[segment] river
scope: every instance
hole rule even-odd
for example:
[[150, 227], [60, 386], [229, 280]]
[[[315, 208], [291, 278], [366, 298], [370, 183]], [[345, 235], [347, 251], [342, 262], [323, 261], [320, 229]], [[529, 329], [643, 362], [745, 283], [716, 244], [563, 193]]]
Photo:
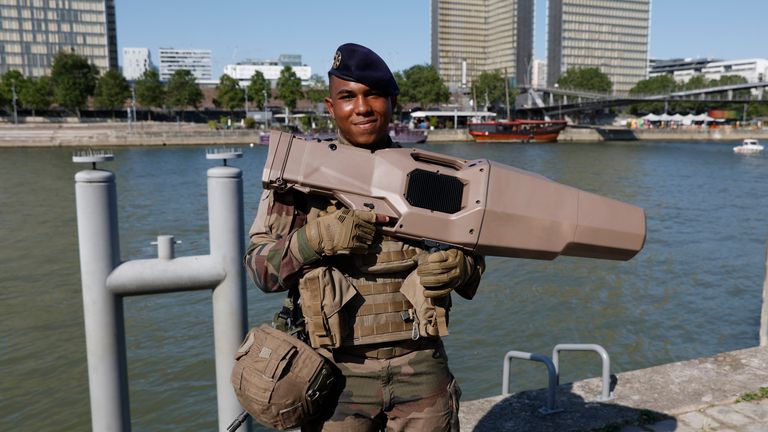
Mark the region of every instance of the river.
[[[552, 144], [445, 144], [420, 147], [469, 158], [487, 158], [545, 175], [557, 181], [644, 207], [649, 231], [645, 247], [632, 261], [618, 262], [562, 257], [550, 262], [488, 257], [488, 267], [475, 300], [467, 301], [455, 296], [447, 345], [452, 370], [459, 380], [465, 401], [493, 395], [501, 392], [502, 358], [511, 349], [548, 354], [556, 343], [598, 343], [608, 350], [615, 373], [757, 345], [766, 242], [768, 235], [768, 155], [746, 156], [732, 153], [733, 142], [605, 142]], [[74, 431], [90, 429], [90, 417], [75, 212], [74, 173], [87, 167], [71, 163], [71, 149], [0, 149], [0, 377], [0, 430]], [[135, 431], [214, 430], [216, 414], [210, 293], [204, 291], [126, 298], [125, 305], [132, 422]], [[205, 160], [203, 147], [138, 147], [114, 149], [115, 161], [99, 165], [116, 173], [122, 259], [154, 258], [157, 248], [149, 243], [160, 234], [171, 234], [183, 242], [176, 247], [177, 256], [207, 254], [206, 170], [217, 162]], [[246, 226], [255, 214], [266, 147], [242, 148], [245, 157], [230, 163], [243, 169]], [[591, 353], [565, 353], [562, 357], [562, 383], [600, 374], [599, 358]], [[283, 296], [263, 294], [248, 283], [249, 324], [254, 325], [269, 320]], [[546, 373], [540, 364], [515, 362], [512, 369], [512, 390], [546, 386]]]

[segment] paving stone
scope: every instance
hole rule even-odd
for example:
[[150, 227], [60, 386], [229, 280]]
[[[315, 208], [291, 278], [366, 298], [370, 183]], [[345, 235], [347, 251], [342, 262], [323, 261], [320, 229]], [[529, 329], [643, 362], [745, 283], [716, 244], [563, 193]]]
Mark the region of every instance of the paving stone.
[[717, 420], [718, 422], [727, 424], [733, 426], [739, 426], [748, 424], [752, 422], [752, 419], [747, 417], [735, 410], [732, 404], [727, 405], [721, 405], [712, 407], [705, 410], [705, 413], [709, 416]]
[[694, 411], [692, 412], [686, 413], [679, 416], [678, 419], [697, 430], [708, 428], [714, 428], [721, 425], [718, 422], [702, 413], [698, 411]]
[[739, 432], [764, 432], [768, 431], [768, 424], [767, 424], [760, 422], [759, 423], [755, 423], [751, 424], [739, 429]]
[[746, 402], [736, 403], [732, 405], [733, 409], [753, 419], [768, 423], [768, 400], [764, 400], [759, 402]]

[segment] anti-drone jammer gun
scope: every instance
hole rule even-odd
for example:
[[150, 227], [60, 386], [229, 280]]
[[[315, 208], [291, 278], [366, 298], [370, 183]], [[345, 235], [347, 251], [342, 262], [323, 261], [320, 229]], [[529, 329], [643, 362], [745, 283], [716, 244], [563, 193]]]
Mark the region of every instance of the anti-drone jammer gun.
[[643, 246], [646, 233], [644, 210], [638, 207], [561, 184], [536, 174], [484, 159], [466, 160], [437, 153], [405, 148], [384, 149], [373, 152], [362, 148], [326, 142], [309, 141], [281, 132], [272, 132], [262, 179], [264, 188], [282, 190], [290, 188], [336, 199], [351, 209], [367, 209], [390, 217], [390, 222], [382, 229], [390, 235], [407, 239], [451, 245], [483, 255], [539, 259], [553, 259], [559, 255], [621, 260], [631, 259]]

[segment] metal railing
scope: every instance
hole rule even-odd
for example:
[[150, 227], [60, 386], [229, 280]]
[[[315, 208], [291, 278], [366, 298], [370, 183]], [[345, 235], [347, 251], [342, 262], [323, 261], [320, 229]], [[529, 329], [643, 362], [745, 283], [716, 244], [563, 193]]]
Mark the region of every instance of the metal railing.
[[552, 358], [538, 354], [512, 350], [507, 352], [503, 362], [502, 395], [509, 395], [509, 389], [510, 365], [512, 359], [521, 359], [544, 363], [547, 368], [548, 377], [547, 396], [546, 405], [538, 410], [543, 414], [551, 414], [562, 410], [557, 408], [556, 399], [556, 390], [559, 385], [559, 351], [595, 351], [601, 356], [602, 362], [602, 390], [601, 395], [596, 398], [597, 401], [607, 401], [613, 398], [611, 377], [610, 370], [610, 358], [606, 350], [598, 344], [559, 344], [554, 347]]
[[[77, 216], [92, 425], [94, 431], [127, 431], [131, 430], [123, 307], [123, 296], [207, 289], [212, 289], [215, 362], [218, 412], [218, 430], [225, 431], [228, 423], [242, 411], [229, 381], [236, 352], [246, 332], [247, 322], [244, 271], [241, 262], [244, 251], [242, 171], [236, 167], [220, 166], [208, 169], [208, 208], [210, 239], [210, 255], [175, 258], [173, 236], [158, 236], [158, 258], [120, 262], [118, 234], [115, 176], [111, 171], [96, 169], [96, 163], [111, 160], [112, 155], [88, 153], [74, 156], [73, 161], [93, 164], [93, 169], [81, 171], [75, 175]], [[226, 154], [215, 154], [213, 158], [226, 160]], [[230, 157], [240, 157], [234, 151]]]

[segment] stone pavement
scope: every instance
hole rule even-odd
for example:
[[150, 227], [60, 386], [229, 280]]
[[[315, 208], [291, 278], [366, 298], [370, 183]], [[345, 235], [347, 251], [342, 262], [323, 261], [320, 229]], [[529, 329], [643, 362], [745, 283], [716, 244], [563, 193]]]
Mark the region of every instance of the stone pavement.
[[560, 412], [544, 415], [538, 410], [545, 404], [546, 393], [543, 389], [461, 403], [460, 415], [462, 429], [476, 431], [544, 432], [558, 431], [633, 432], [647, 431], [712, 432], [768, 432], [768, 400], [764, 399], [750, 402], [737, 402], [738, 398], [747, 393], [759, 392], [761, 387], [768, 387], [768, 348], [756, 347], [698, 359], [664, 365], [618, 374], [614, 399], [607, 402], [593, 402], [600, 393], [601, 381], [597, 378], [559, 386], [556, 401]]

